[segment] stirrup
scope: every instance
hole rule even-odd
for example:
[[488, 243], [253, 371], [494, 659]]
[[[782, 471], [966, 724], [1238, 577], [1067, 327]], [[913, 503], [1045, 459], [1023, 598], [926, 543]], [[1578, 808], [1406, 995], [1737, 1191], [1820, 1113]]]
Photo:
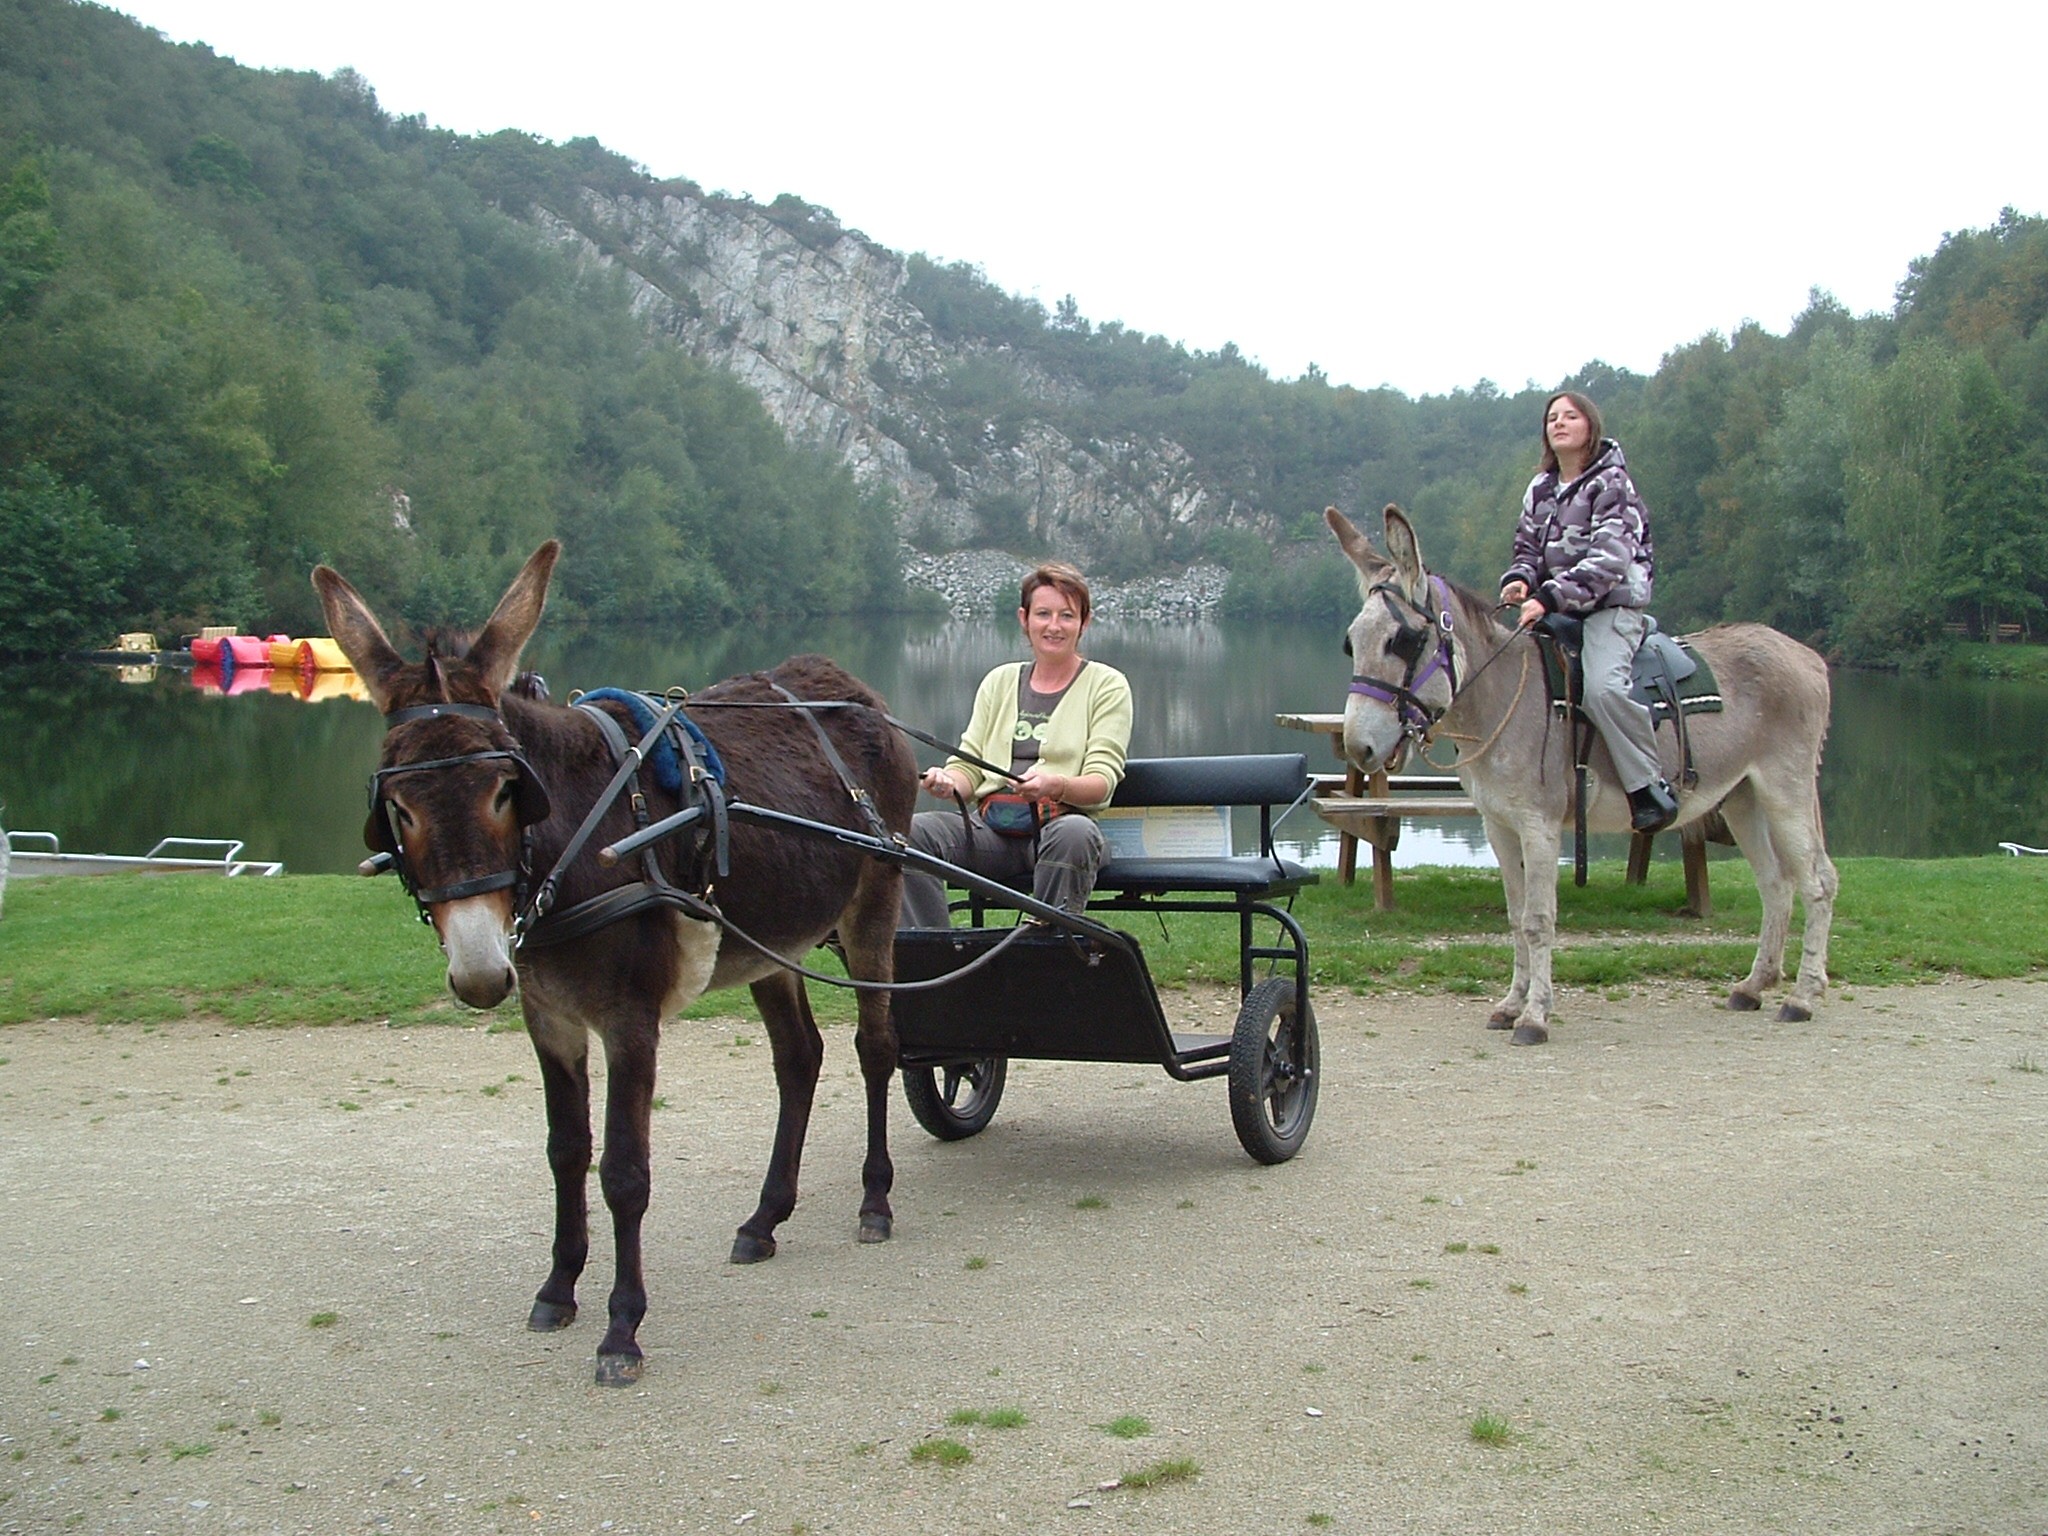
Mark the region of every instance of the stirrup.
[[1635, 832], [1653, 834], [1670, 826], [1677, 819], [1678, 805], [1667, 782], [1659, 779], [1627, 794], [1632, 811], [1631, 826]]

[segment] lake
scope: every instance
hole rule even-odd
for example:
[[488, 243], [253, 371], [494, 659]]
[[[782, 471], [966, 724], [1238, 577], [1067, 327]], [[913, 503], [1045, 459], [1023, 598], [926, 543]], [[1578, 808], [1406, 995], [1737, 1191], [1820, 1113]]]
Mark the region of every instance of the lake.
[[[383, 723], [370, 704], [343, 699], [312, 703], [261, 687], [229, 698], [200, 692], [185, 672], [164, 668], [148, 683], [121, 683], [111, 668], [57, 665], [0, 672], [0, 798], [7, 828], [54, 831], [67, 851], [141, 853], [165, 835], [243, 839], [248, 858], [282, 860], [291, 872], [348, 872], [360, 858], [366, 778], [376, 761]], [[1821, 795], [1833, 854], [1936, 857], [1994, 853], [2000, 840], [2048, 845], [2048, 778], [2042, 774], [2042, 742], [2048, 738], [2048, 689], [2013, 683], [1938, 681], [1838, 670]], [[806, 649], [828, 653], [883, 692], [896, 716], [945, 737], [963, 727], [974, 683], [991, 664], [1024, 654], [1010, 620], [917, 621], [887, 614], [857, 623], [841, 620], [741, 628], [681, 639], [642, 630], [541, 630], [525, 660], [547, 676], [558, 700], [574, 687], [702, 685]], [[1136, 703], [1132, 754], [1150, 756], [1308, 750], [1312, 772], [1336, 768], [1324, 741], [1275, 726], [1276, 712], [1341, 709], [1349, 671], [1334, 627], [1265, 623], [1170, 626], [1097, 624], [1085, 650], [1131, 675]], [[1397, 863], [1491, 863], [1477, 820], [1407, 827]], [[1282, 828], [1295, 857], [1333, 865], [1335, 841], [1305, 809]]]

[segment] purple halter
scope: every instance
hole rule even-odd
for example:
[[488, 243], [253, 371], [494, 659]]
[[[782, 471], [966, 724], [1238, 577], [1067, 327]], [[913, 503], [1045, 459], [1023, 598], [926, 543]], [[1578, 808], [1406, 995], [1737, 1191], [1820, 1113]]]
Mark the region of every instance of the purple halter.
[[[1392, 582], [1377, 583], [1367, 595], [1380, 595], [1399, 628], [1390, 649], [1407, 664], [1401, 684], [1384, 682], [1355, 673], [1348, 692], [1395, 705], [1406, 738], [1421, 742], [1446, 711], [1430, 706], [1415, 692], [1441, 671], [1447, 676], [1454, 699], [1458, 685], [1452, 641], [1453, 624], [1446, 587], [1440, 578], [1432, 574], [1429, 579], [1439, 605], [1435, 615], [1425, 611]], [[1424, 661], [1423, 654], [1432, 631], [1437, 639], [1436, 649]], [[1422, 621], [1419, 625], [1409, 623], [1403, 610]]]

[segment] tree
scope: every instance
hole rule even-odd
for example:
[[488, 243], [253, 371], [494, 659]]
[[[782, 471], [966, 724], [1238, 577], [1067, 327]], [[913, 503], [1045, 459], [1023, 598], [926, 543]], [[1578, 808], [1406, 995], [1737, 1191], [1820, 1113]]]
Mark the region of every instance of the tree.
[[5, 186], [0, 188], [0, 320], [24, 314], [39, 289], [56, 273], [63, 263], [62, 246], [50, 216], [50, 192], [46, 177], [34, 157], [25, 157], [16, 164]]
[[118, 593], [135, 555], [127, 536], [102, 518], [88, 489], [59, 481], [43, 464], [30, 462], [0, 480], [0, 546], [11, 553], [0, 565], [0, 654], [47, 656], [109, 638], [120, 608]]
[[1980, 353], [1970, 353], [1960, 361], [1957, 398], [1959, 440], [1947, 508], [1948, 538], [1940, 572], [1940, 594], [1979, 634], [1995, 639], [2000, 621], [2022, 621], [2044, 612], [2042, 585], [2048, 578], [2048, 479], [2030, 462], [2022, 436], [2021, 412]]

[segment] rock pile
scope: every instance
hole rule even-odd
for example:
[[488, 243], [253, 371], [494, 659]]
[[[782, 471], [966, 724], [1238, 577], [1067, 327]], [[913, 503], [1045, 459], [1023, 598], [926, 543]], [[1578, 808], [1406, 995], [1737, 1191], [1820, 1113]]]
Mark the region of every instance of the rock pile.
[[[1016, 590], [1031, 564], [1015, 556], [996, 550], [963, 550], [936, 556], [907, 547], [903, 549], [905, 585], [935, 592], [945, 601], [949, 614], [957, 618], [1012, 612]], [[1118, 621], [1207, 622], [1215, 620], [1230, 573], [1220, 565], [1198, 564], [1172, 575], [1148, 577], [1120, 585], [1090, 581], [1096, 617]]]

